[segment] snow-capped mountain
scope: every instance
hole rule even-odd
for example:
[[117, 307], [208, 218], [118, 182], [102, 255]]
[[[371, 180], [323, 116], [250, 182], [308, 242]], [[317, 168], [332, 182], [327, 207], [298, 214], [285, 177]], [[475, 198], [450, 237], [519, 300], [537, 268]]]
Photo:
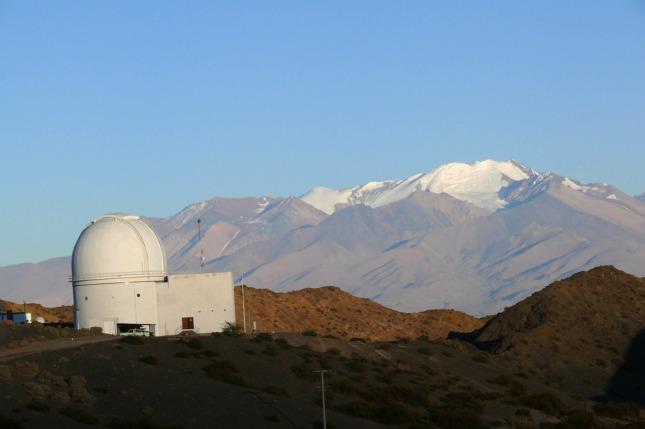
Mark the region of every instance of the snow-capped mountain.
[[330, 214], [349, 205], [362, 204], [372, 207], [378, 207], [402, 200], [414, 192], [425, 191], [436, 193], [445, 193], [457, 199], [469, 202], [479, 207], [494, 211], [507, 205], [508, 201], [503, 198], [503, 190], [515, 183], [538, 175], [538, 173], [514, 161], [501, 162], [492, 160], [484, 160], [473, 164], [455, 163], [446, 164], [428, 173], [417, 174], [401, 180], [390, 180], [378, 182], [372, 182], [349, 188], [337, 190], [321, 187], [314, 188], [300, 198], [323, 212]]
[[[587, 184], [553, 173], [541, 173], [514, 161], [502, 162], [488, 160], [470, 165], [455, 163], [404, 179], [370, 183], [342, 190], [315, 188], [301, 198], [287, 197], [216, 198], [191, 204], [175, 215], [162, 219], [146, 218], [164, 242], [172, 272], [198, 271], [203, 248], [207, 271], [232, 271], [239, 282], [243, 278], [248, 285], [282, 291], [333, 284], [396, 309], [410, 311], [431, 308], [454, 308], [479, 315], [490, 314], [521, 299], [554, 280], [597, 266], [611, 264], [636, 275], [645, 275], [645, 203], [607, 184]], [[69, 258], [56, 258], [39, 263], [0, 267], [0, 297], [15, 301], [35, 301], [50, 304], [70, 303]]]

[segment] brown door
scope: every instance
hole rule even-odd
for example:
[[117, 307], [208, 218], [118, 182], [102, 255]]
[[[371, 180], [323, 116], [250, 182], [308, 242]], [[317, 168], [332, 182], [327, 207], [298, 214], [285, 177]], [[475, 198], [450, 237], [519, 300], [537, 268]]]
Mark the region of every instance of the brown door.
[[194, 329], [194, 326], [193, 317], [182, 317], [182, 329]]

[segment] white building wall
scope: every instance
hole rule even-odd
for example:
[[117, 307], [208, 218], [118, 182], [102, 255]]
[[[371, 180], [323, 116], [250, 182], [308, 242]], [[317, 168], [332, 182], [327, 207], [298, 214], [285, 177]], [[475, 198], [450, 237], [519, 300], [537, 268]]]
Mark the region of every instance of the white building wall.
[[182, 331], [182, 317], [192, 317], [194, 321], [194, 331], [198, 333], [220, 332], [227, 322], [235, 323], [235, 315], [234, 294], [232, 276], [230, 272], [218, 273], [188, 274], [169, 275], [167, 283], [157, 283], [157, 292], [158, 323], [156, 329], [156, 335], [175, 335]]
[[156, 282], [140, 282], [128, 283], [122, 283], [102, 284], [74, 286], [74, 298], [76, 311], [75, 318], [75, 327], [82, 328], [101, 327], [106, 334], [116, 334], [116, 323], [139, 324], [155, 324], [157, 320]]

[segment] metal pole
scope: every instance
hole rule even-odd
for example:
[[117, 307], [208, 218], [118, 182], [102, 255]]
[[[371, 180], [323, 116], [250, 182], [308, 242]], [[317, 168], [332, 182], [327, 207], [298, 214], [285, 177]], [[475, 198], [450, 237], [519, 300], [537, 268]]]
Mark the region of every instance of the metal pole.
[[245, 303], [244, 284], [244, 278], [242, 274], [241, 285], [242, 301], [243, 321], [243, 330], [245, 335], [247, 333], [246, 324], [246, 320]]
[[200, 273], [203, 272], [204, 260], [204, 256], [203, 247], [201, 247], [201, 219], [197, 219], [198, 229], [198, 243], [200, 246]]
[[313, 372], [319, 372], [321, 375], [321, 399], [322, 407], [323, 425], [323, 429], [327, 429], [326, 420], [326, 416], [325, 395], [324, 374], [324, 373], [328, 372], [328, 370], [320, 369], [322, 370], [317, 370]]

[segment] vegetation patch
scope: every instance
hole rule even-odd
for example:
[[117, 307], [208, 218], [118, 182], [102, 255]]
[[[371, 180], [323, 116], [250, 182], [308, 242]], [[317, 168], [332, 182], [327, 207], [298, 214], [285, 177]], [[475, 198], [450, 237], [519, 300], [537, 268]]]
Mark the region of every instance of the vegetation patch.
[[[99, 419], [81, 407], [70, 405], [59, 410], [60, 414], [69, 418], [77, 422], [90, 425], [95, 425], [99, 423]], [[138, 337], [125, 337], [128, 338], [140, 338]]]
[[[30, 402], [26, 404], [26, 408], [41, 413], [46, 413], [50, 412], [50, 406], [46, 403], [42, 401], [35, 400], [31, 400]], [[1, 428], [3, 426], [1, 425], [0, 425]]]
[[199, 339], [195, 338], [190, 338], [189, 340], [184, 342], [185, 345], [192, 349], [199, 350], [203, 349], [203, 344]]
[[124, 344], [133, 345], [141, 345], [145, 344], [145, 342], [144, 338], [140, 336], [129, 335], [121, 338], [119, 341]]
[[208, 366], [204, 367], [204, 370], [210, 378], [227, 383], [242, 386], [248, 386], [248, 384], [239, 374], [239, 370], [232, 362], [224, 360], [213, 360]]
[[567, 409], [563, 401], [556, 395], [550, 392], [544, 392], [538, 394], [528, 395], [520, 399], [520, 403], [525, 406], [531, 408], [538, 410], [550, 415], [558, 416], [566, 413]]
[[637, 404], [630, 402], [607, 402], [609, 403], [595, 404], [593, 408], [597, 414], [613, 418], [629, 420], [634, 420], [640, 417], [641, 408]]
[[181, 426], [177, 425], [160, 425], [155, 423], [146, 417], [138, 420], [116, 419], [111, 421], [106, 425], [111, 429], [181, 429]]
[[226, 322], [222, 330], [222, 334], [226, 336], [239, 337], [243, 335], [242, 329], [238, 326], [237, 325], [230, 322]]
[[593, 414], [584, 411], [580, 411], [572, 414], [563, 418], [559, 423], [555, 425], [554, 429], [596, 429], [601, 428], [596, 418]]
[[139, 358], [139, 362], [149, 365], [153, 365], [154, 366], [158, 365], [158, 358], [154, 356], [150, 355], [149, 355]]

